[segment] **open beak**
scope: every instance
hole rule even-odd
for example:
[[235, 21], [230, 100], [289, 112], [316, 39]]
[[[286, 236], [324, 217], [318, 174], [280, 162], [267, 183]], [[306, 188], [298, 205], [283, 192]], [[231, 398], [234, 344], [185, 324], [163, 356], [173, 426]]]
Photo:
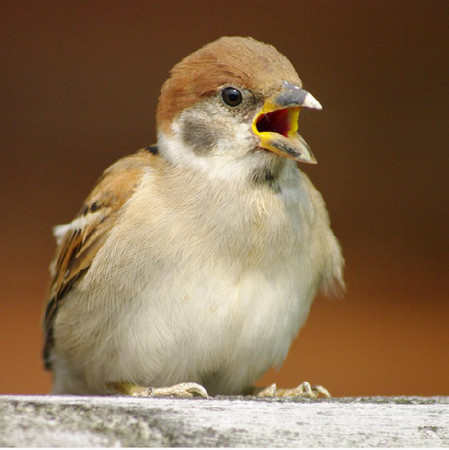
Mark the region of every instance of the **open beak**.
[[301, 107], [305, 107], [318, 110], [323, 109], [321, 105], [311, 94], [295, 85], [284, 81], [284, 86], [282, 90], [266, 100], [262, 108], [255, 117], [252, 124], [252, 130], [260, 139], [259, 147], [273, 152], [283, 157], [289, 158], [299, 162], [312, 164], [316, 164], [317, 162], [309, 147], [302, 137], [298, 133], [298, 118]]

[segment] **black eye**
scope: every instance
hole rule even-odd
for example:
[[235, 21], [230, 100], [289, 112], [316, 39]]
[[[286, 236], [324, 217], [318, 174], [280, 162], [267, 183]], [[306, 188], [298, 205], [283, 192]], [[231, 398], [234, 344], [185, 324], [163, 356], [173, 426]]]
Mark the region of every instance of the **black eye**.
[[225, 104], [229, 106], [234, 107], [238, 106], [242, 101], [242, 95], [240, 91], [235, 88], [231, 87], [227, 87], [223, 89], [222, 94], [222, 98]]

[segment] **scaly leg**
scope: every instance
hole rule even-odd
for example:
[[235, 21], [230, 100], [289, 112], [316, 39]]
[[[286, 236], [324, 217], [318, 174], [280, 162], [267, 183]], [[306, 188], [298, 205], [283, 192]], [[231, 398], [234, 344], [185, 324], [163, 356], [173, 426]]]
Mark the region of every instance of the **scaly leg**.
[[320, 395], [329, 399], [331, 396], [327, 389], [319, 385], [315, 386], [311, 386], [309, 382], [304, 382], [295, 388], [285, 389], [277, 388], [276, 384], [273, 384], [267, 387], [253, 387], [253, 395], [260, 397], [287, 397], [291, 398], [296, 397], [302, 397], [314, 399], [319, 397]]
[[110, 383], [110, 387], [122, 394], [138, 397], [170, 397], [189, 398], [197, 396], [208, 398], [208, 394], [205, 388], [199, 384], [191, 382], [183, 383], [168, 387], [145, 387], [136, 385], [132, 383], [123, 382], [119, 383]]

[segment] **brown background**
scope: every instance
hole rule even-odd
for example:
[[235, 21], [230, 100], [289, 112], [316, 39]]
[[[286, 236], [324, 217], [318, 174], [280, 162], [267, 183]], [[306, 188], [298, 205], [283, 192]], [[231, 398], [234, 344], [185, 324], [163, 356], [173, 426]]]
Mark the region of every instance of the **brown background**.
[[205, 43], [223, 35], [248, 35], [273, 44], [291, 59], [307, 87], [324, 105], [323, 112], [302, 112], [300, 129], [320, 162], [316, 167], [304, 167], [326, 199], [336, 234], [340, 238], [346, 255], [348, 292], [344, 300], [317, 299], [310, 317], [279, 373], [272, 371], [261, 380], [291, 386], [305, 380], [326, 385], [334, 395], [449, 394], [448, 211], [448, 40], [449, 5], [448, 1], [250, 1], [17, 1], [0, 1], [2, 68], [0, 72], [1, 110], [0, 393], [45, 393], [50, 388], [50, 375], [43, 371], [40, 360], [40, 320], [48, 266], [54, 247], [50, 231], [53, 224], [69, 222], [101, 171], [119, 157], [155, 141], [154, 114], [158, 92], [172, 65]]

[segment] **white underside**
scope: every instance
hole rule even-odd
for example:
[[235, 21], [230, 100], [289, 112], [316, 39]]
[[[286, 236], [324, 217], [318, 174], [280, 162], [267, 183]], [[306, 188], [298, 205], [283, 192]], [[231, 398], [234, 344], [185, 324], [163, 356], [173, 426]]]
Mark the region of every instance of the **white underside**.
[[[67, 296], [59, 312], [55, 326], [56, 347], [54, 393], [103, 393], [107, 382], [132, 382], [146, 386], [166, 386], [186, 381], [203, 383], [211, 394], [244, 392], [270, 367], [282, 363], [294, 338], [307, 317], [311, 302], [323, 278], [337, 277], [342, 262], [339, 247], [328, 225], [326, 211], [320, 195], [292, 163], [284, 170], [281, 193], [270, 192], [265, 188], [253, 189], [203, 178], [190, 180], [186, 185], [177, 186], [168, 178], [160, 185], [155, 185], [151, 171], [143, 179], [141, 189], [129, 200], [125, 214], [95, 258], [87, 274]], [[180, 196], [169, 196], [170, 189], [178, 189]]]

